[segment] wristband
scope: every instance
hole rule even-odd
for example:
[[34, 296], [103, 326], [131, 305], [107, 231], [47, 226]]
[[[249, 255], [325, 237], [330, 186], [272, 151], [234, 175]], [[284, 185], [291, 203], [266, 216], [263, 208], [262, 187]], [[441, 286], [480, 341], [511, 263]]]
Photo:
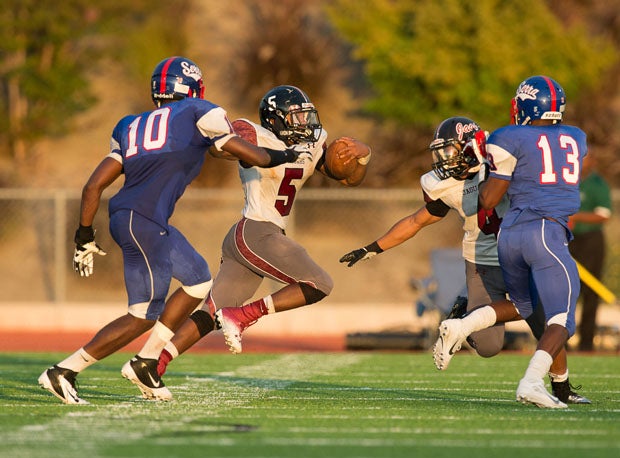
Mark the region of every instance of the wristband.
[[378, 245], [377, 241], [375, 241], [365, 247], [363, 248], [365, 248], [367, 252], [374, 252], [378, 254], [383, 252], [384, 250]]
[[94, 241], [95, 238], [94, 234], [94, 230], [92, 226], [84, 226], [80, 224], [75, 234], [74, 241], [76, 244], [83, 245], [90, 242]]
[[357, 162], [361, 165], [367, 165], [369, 162], [373, 151], [369, 150], [369, 154], [368, 155], [363, 157], [357, 158]]
[[288, 148], [284, 150], [276, 150], [266, 147], [262, 147], [267, 153], [270, 157], [270, 162], [263, 168], [270, 168], [286, 163], [294, 162], [297, 158], [299, 154], [292, 148]]

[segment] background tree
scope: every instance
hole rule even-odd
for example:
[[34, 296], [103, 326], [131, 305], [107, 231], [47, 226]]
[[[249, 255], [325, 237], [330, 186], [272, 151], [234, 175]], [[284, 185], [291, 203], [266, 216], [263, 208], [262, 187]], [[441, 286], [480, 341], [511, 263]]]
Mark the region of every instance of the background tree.
[[560, 81], [569, 97], [575, 98], [582, 89], [598, 84], [604, 71], [609, 68], [619, 56], [609, 41], [587, 35], [581, 27], [573, 26], [569, 30], [553, 15], [544, 2], [537, 0], [522, 0], [518, 2], [443, 0], [392, 1], [388, 0], [337, 0], [326, 9], [339, 31], [354, 44], [354, 56], [364, 61], [365, 70], [374, 93], [366, 105], [367, 112], [405, 124], [433, 126], [443, 119], [456, 113], [469, 114], [488, 128], [497, 128], [507, 120], [507, 102], [513, 95], [517, 83], [533, 74], [547, 74]]
[[435, 125], [443, 119], [457, 114], [471, 117], [489, 131], [509, 122], [509, 103], [519, 82], [531, 75], [546, 74], [561, 82], [569, 99], [569, 116], [577, 109], [579, 96], [599, 86], [618, 59], [618, 50], [608, 36], [589, 34], [579, 22], [563, 22], [546, 3], [538, 0], [522, 0], [518, 2], [443, 0], [337, 0], [327, 5], [326, 10], [337, 29], [353, 46], [352, 55], [362, 63], [371, 91], [364, 106], [365, 112], [385, 122], [378, 139], [385, 154], [375, 177], [375, 184], [405, 183], [429, 168], [428, 154], [424, 152]]
[[[92, 106], [96, 101], [89, 80], [98, 68], [104, 56], [117, 56], [127, 64], [129, 74], [142, 66], [144, 61], [155, 53], [161, 56], [163, 50], [182, 47], [183, 34], [165, 33], [172, 30], [172, 23], [162, 14], [149, 16], [148, 1], [140, 0], [129, 2], [118, 0], [95, 2], [88, 0], [68, 0], [60, 2], [52, 0], [5, 0], [0, 11], [0, 102], [0, 156], [13, 158], [13, 172], [28, 163], [30, 147], [39, 139], [67, 133], [74, 116]], [[174, 29], [182, 22], [186, 1], [175, 0], [157, 8], [175, 12]], [[159, 34], [148, 32], [156, 22]], [[11, 173], [12, 180], [19, 181], [19, 174]]]

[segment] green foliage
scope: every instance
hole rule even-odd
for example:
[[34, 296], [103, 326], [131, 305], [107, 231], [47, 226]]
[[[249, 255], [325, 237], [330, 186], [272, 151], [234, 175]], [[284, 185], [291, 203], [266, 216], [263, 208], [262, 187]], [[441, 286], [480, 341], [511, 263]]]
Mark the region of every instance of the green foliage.
[[473, 2], [458, 0], [336, 0], [327, 7], [327, 12], [340, 33], [354, 45], [354, 57], [362, 61], [374, 94], [365, 107], [369, 112], [405, 124], [432, 127], [444, 118], [458, 114], [471, 116], [489, 130], [508, 122], [509, 103], [519, 82], [532, 75], [547, 74], [562, 84], [570, 100], [578, 96], [581, 90], [597, 84], [603, 72], [618, 59], [618, 52], [605, 39], [589, 37], [581, 27], [565, 28], [542, 1], [536, 0], [509, 2], [498, 0], [480, 0]]
[[[164, 55], [173, 51], [179, 52], [184, 45], [183, 34], [178, 33], [190, 0], [171, 0], [152, 13], [152, 3], [146, 0], [93, 2], [89, 0], [5, 0], [0, 11], [0, 90], [0, 154], [23, 160], [27, 157], [29, 145], [41, 138], [66, 133], [74, 116], [92, 106], [96, 100], [88, 80], [107, 56], [113, 61], [127, 62], [130, 72], [143, 71], [147, 64], [150, 68]], [[168, 20], [173, 13], [176, 21]]]
[[[107, 37], [113, 37], [115, 46], [109, 46], [107, 50], [108, 56], [123, 63], [129, 77], [134, 79], [145, 88], [144, 94], [148, 94], [147, 89], [148, 81], [144, 81], [144, 74], [149, 75], [155, 65], [165, 57], [175, 55], [185, 55], [188, 45], [188, 38], [185, 33], [187, 22], [192, 12], [192, 0], [172, 0], [157, 3], [155, 8], [152, 0], [134, 0], [129, 3], [123, 0], [106, 1], [105, 15], [112, 20], [102, 22], [101, 33]], [[150, 98], [146, 97], [146, 101], [150, 104]]]

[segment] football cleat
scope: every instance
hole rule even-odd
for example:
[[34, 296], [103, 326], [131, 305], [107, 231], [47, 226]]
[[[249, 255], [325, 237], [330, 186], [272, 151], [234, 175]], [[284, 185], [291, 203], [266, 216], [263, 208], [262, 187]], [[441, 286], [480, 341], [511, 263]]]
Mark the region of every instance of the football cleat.
[[123, 365], [121, 372], [122, 376], [138, 386], [142, 394], [143, 398], [152, 400], [167, 401], [172, 400], [172, 394], [165, 385], [157, 371], [158, 360], [143, 358], [136, 356]]
[[545, 387], [542, 379], [536, 380], [530, 380], [523, 378], [519, 383], [516, 394], [516, 400], [524, 404], [532, 404], [542, 408], [567, 408], [567, 404], [566, 404], [548, 392]]
[[216, 311], [215, 318], [217, 328], [222, 330], [226, 343], [233, 354], [237, 354], [242, 352], [241, 335], [244, 330], [256, 322], [256, 320], [252, 321], [247, 321], [247, 319], [240, 307], [225, 307]]
[[561, 401], [567, 404], [591, 404], [591, 401], [587, 398], [577, 393], [572, 390], [577, 390], [581, 389], [581, 385], [574, 387], [570, 384], [568, 378], [566, 381], [560, 382], [555, 382], [551, 381], [552, 393]]
[[91, 403], [82, 399], [78, 396], [76, 388], [76, 380], [77, 372], [54, 365], [42, 373], [38, 379], [38, 383], [42, 388], [47, 390], [66, 404], [70, 404], [87, 405]]
[[454, 354], [461, 349], [461, 347], [467, 336], [463, 334], [461, 319], [450, 319], [442, 321], [439, 327], [439, 336], [433, 348], [433, 357], [435, 365], [438, 370], [446, 370]]
[[458, 296], [456, 299], [454, 304], [450, 312], [445, 319], [459, 319], [465, 317], [467, 313], [468, 298], [463, 296]]

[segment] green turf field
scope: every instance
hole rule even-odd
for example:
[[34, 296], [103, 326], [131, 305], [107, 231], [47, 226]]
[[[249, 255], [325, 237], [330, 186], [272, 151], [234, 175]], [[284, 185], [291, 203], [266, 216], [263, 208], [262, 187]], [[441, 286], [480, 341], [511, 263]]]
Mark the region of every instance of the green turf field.
[[188, 354], [172, 363], [164, 379], [176, 398], [169, 404], [141, 400], [137, 388], [120, 376], [120, 367], [132, 354], [117, 354], [85, 370], [79, 377], [79, 394], [93, 404], [86, 406], [66, 406], [36, 384], [38, 376], [46, 367], [62, 358], [64, 354], [0, 353], [0, 457], [89, 457], [250, 457], [254, 458], [357, 457], [496, 457], [507, 458], [562, 457], [620, 457], [620, 359], [616, 356], [570, 356], [572, 383], [583, 385], [582, 393], [594, 400], [592, 405], [573, 406], [566, 410], [544, 410], [514, 402], [516, 385], [529, 360], [529, 355], [504, 354], [488, 360], [462, 352], [454, 358], [447, 372], [436, 371], [430, 353], [349, 353], [238, 354]]

